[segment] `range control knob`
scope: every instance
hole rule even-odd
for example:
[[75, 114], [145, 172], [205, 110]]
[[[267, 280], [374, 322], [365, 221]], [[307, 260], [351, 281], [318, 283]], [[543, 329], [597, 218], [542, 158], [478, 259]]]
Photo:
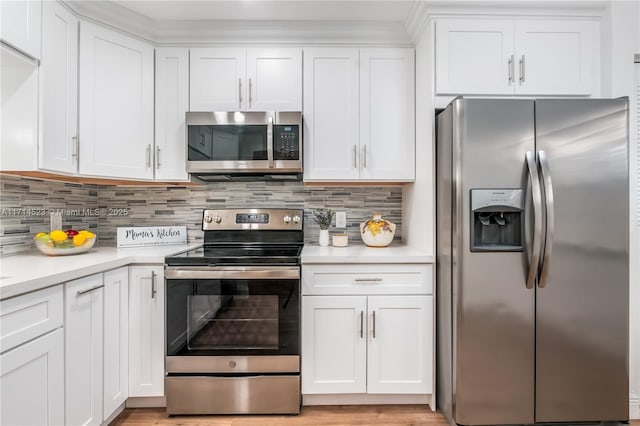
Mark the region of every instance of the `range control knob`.
[[297, 222], [298, 224], [301, 220], [300, 216], [296, 215], [293, 218], [293, 222], [297, 224]]
[[213, 217], [213, 221], [217, 224], [221, 223], [222, 219], [220, 216], [217, 215]]
[[213, 222], [211, 221], [213, 220], [211, 216], [205, 216], [204, 219], [205, 222], [209, 223]]
[[287, 215], [285, 215], [283, 219], [286, 224], [287, 222], [287, 224], [291, 222], [291, 217]]

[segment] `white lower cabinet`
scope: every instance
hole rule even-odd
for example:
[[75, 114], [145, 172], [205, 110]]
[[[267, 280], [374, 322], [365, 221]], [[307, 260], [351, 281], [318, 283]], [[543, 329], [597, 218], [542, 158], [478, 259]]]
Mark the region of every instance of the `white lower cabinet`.
[[126, 400], [128, 396], [128, 366], [129, 334], [128, 330], [129, 288], [128, 266], [104, 273], [104, 352], [103, 377], [104, 383], [103, 390], [103, 402], [104, 406], [103, 413], [103, 421], [108, 419]]
[[102, 399], [103, 389], [102, 367], [103, 361], [103, 323], [104, 284], [102, 273], [65, 283], [65, 406], [66, 418], [65, 425], [101, 425], [103, 418], [103, 403]]
[[100, 425], [113, 414], [128, 396], [128, 267], [123, 267], [115, 270], [93, 275], [66, 283], [65, 288], [65, 401], [66, 425]]
[[162, 265], [130, 266], [129, 357], [129, 397], [145, 397], [164, 396], [164, 269]]
[[342, 394], [426, 395], [433, 393], [433, 298], [431, 294], [432, 265], [341, 265], [303, 265], [301, 382], [303, 395]]
[[64, 398], [64, 346], [63, 315], [63, 299], [62, 286], [56, 286], [0, 302], [0, 343], [2, 355], [0, 357], [0, 425], [65, 425]]

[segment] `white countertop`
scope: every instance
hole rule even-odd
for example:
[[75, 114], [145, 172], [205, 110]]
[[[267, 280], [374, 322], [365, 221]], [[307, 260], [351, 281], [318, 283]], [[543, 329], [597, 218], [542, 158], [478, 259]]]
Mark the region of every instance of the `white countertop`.
[[322, 247], [315, 245], [306, 244], [302, 250], [301, 259], [301, 264], [338, 263], [434, 263], [434, 257], [425, 251], [404, 245], [396, 244], [392, 243], [389, 247], [370, 247], [363, 245], [351, 245], [347, 247]]
[[[85, 276], [132, 264], [163, 264], [166, 256], [196, 247], [200, 244], [153, 247], [119, 248], [109, 247], [93, 248], [89, 253], [67, 256], [47, 256], [35, 250], [30, 253], [0, 258], [0, 300], [5, 299], [59, 284]], [[301, 264], [334, 263], [431, 263], [435, 260], [424, 251], [402, 245], [394, 245], [384, 248], [374, 248], [361, 245], [352, 245], [348, 247], [324, 247], [308, 244], [302, 249]]]
[[35, 249], [30, 253], [0, 258], [0, 300], [59, 284], [85, 276], [131, 264], [163, 264], [165, 256], [180, 252], [201, 245], [199, 244], [171, 245], [165, 246], [128, 248], [102, 247], [94, 248], [83, 254], [63, 256], [46, 256]]

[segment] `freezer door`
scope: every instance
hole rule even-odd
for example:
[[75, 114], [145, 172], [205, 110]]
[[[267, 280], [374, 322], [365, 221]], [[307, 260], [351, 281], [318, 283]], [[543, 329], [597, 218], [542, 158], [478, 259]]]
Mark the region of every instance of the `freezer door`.
[[547, 195], [552, 195], [552, 226], [548, 226], [545, 262], [549, 277], [536, 290], [536, 404], [535, 417], [536, 422], [615, 421], [628, 419], [628, 283], [628, 108], [626, 100], [558, 100], [536, 100], [536, 150], [547, 158], [547, 170], [541, 170], [547, 179]]
[[[499, 188], [510, 189], [527, 189], [528, 174], [525, 159], [527, 151], [534, 151], [534, 102], [529, 100], [461, 99], [456, 102], [454, 110], [452, 169], [453, 207], [454, 217], [452, 227], [452, 269], [453, 329], [454, 419], [459, 424], [526, 424], [534, 421], [534, 288], [526, 288], [529, 254], [525, 251], [471, 251], [471, 190]], [[530, 220], [530, 206], [524, 216]]]

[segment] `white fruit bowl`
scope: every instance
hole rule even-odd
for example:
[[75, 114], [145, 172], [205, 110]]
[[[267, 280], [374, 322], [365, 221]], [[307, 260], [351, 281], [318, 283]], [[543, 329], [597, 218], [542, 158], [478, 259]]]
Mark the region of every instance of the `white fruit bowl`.
[[[71, 237], [66, 241], [57, 245], [51, 241], [46, 242], [35, 239], [35, 246], [45, 255], [54, 256], [73, 255], [88, 252], [94, 245], [97, 238], [93, 237], [94, 238], [88, 238], [82, 246], [73, 246], [72, 239]], [[65, 246], [70, 243], [70, 247]]]

